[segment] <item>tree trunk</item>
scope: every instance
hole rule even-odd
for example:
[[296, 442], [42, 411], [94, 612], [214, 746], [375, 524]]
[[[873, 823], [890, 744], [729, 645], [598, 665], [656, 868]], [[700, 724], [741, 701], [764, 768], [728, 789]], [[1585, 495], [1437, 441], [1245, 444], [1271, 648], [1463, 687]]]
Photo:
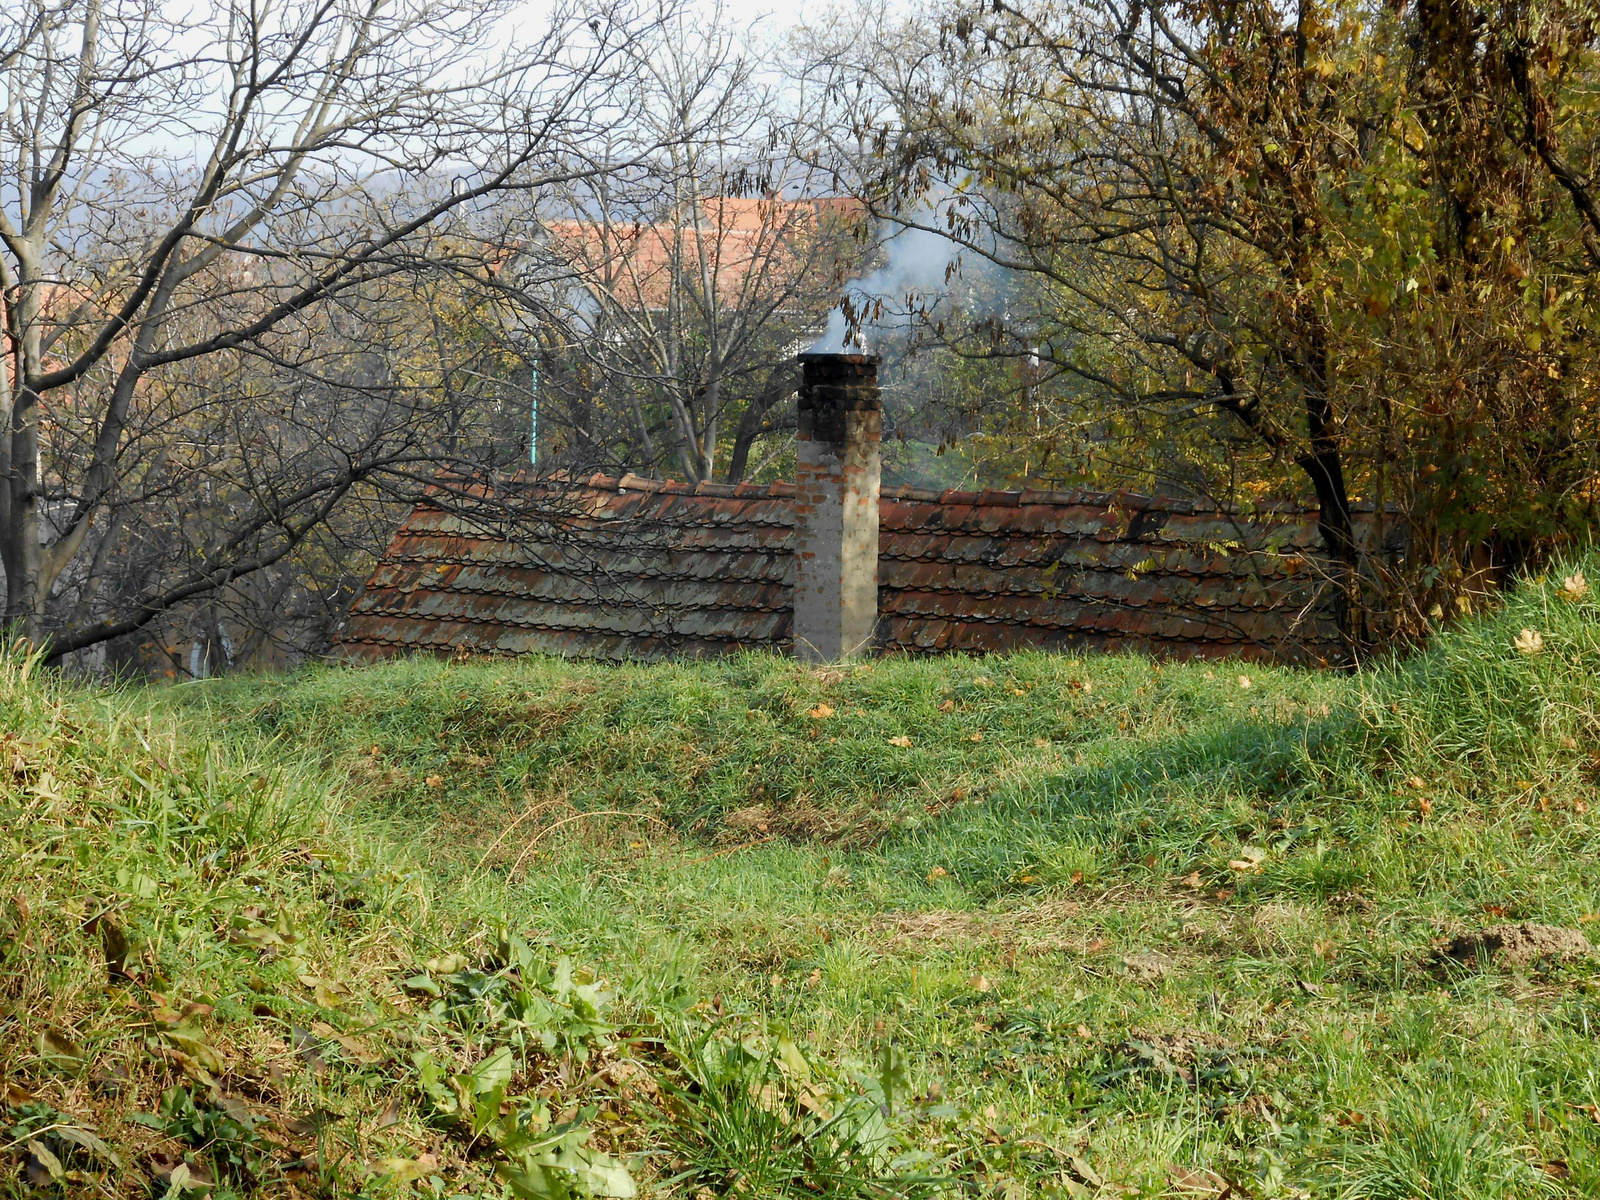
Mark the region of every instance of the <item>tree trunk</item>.
[[6, 573], [5, 621], [13, 636], [21, 636], [37, 646], [43, 633], [45, 598], [41, 593], [44, 555], [40, 537], [38, 419], [37, 397], [26, 387], [17, 389], [10, 432], [9, 476], [3, 482], [6, 492], [4, 529], [0, 533], [0, 558]]
[[1310, 447], [1307, 453], [1297, 456], [1296, 464], [1309, 476], [1319, 505], [1318, 527], [1334, 588], [1335, 617], [1342, 637], [1353, 658], [1359, 658], [1367, 644], [1366, 616], [1359, 589], [1359, 550], [1354, 533], [1352, 513], [1338, 440], [1332, 429], [1332, 406], [1321, 392], [1307, 392], [1306, 409]]

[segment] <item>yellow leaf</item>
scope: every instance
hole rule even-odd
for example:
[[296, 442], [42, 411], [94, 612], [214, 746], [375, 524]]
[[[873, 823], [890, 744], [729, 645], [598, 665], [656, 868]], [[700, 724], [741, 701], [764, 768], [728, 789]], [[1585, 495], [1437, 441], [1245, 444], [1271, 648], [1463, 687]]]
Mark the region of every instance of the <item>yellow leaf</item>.
[[912, 745], [912, 741], [909, 736], [903, 735], [888, 738], [888, 744], [902, 748], [910, 748]]
[[941, 866], [935, 866], [926, 876], [927, 881], [931, 883], [939, 879], [948, 877], [948, 872]]
[[1581, 571], [1564, 578], [1557, 593], [1564, 599], [1574, 602], [1580, 601], [1588, 595], [1589, 588], [1585, 577]]
[[1252, 685], [1250, 677], [1246, 675], [1240, 675], [1237, 679], [1237, 685], [1242, 689], [1249, 689]]
[[991, 984], [984, 975], [979, 974], [972, 977], [969, 982], [973, 989], [979, 992], [987, 992], [991, 990]]
[[1542, 635], [1537, 631], [1530, 628], [1523, 628], [1513, 641], [1514, 648], [1521, 654], [1530, 656], [1539, 654], [1544, 646]]
[[977, 732], [971, 735], [970, 740], [975, 743], [981, 742], [984, 740], [984, 736], [982, 732]]
[[819, 702], [815, 707], [807, 711], [806, 716], [812, 719], [823, 719], [831, 717], [835, 714], [835, 708], [827, 704]]

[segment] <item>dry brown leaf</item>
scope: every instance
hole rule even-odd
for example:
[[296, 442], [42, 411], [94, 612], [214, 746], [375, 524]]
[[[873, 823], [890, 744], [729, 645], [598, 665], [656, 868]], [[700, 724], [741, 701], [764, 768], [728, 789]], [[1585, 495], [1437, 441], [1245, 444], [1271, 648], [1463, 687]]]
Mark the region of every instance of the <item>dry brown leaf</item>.
[[912, 739], [906, 735], [899, 735], [888, 738], [888, 744], [902, 748], [910, 748], [912, 745]]

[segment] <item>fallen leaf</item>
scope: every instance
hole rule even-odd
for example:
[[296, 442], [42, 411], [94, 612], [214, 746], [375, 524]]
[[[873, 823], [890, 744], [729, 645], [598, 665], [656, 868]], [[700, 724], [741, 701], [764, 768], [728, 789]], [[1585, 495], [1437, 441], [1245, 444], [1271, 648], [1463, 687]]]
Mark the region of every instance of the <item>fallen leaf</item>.
[[33, 1094], [13, 1082], [7, 1081], [4, 1086], [3, 1097], [5, 1104], [12, 1107], [17, 1107], [31, 1102], [34, 1098]]
[[973, 683], [978, 686], [987, 688], [993, 686], [993, 680], [985, 676], [979, 676], [974, 678]]
[[825, 703], [818, 703], [815, 707], [807, 711], [805, 715], [810, 718], [815, 719], [824, 719], [834, 716], [835, 712], [835, 708]]
[[373, 1164], [374, 1172], [392, 1184], [401, 1185], [423, 1179], [437, 1171], [439, 1164], [437, 1157], [431, 1153], [425, 1153], [415, 1159], [393, 1157], [381, 1159]]
[[392, 1097], [376, 1121], [375, 1128], [381, 1130], [391, 1127], [399, 1123], [401, 1103], [400, 1097], [397, 1095]]
[[442, 776], [435, 774], [430, 774], [424, 779], [425, 786], [431, 789], [436, 789], [442, 786], [444, 781]]
[[1530, 656], [1539, 654], [1545, 645], [1542, 635], [1537, 631], [1530, 628], [1524, 628], [1513, 640], [1513, 646], [1521, 654]]
[[888, 738], [888, 744], [902, 748], [911, 748], [912, 744], [911, 738], [905, 734]]
[[948, 699], [937, 706], [939, 712], [950, 712], [954, 710], [956, 702], [952, 699]]
[[343, 983], [322, 977], [303, 974], [298, 977], [301, 983], [312, 990], [318, 1006], [327, 1009], [333, 1009], [339, 1007], [345, 999], [351, 995], [350, 989]]
[[1564, 578], [1558, 592], [1562, 598], [1575, 603], [1585, 598], [1590, 591], [1584, 574], [1580, 571]]
[[1237, 677], [1237, 685], [1242, 689], [1249, 689], [1252, 685], [1252, 681], [1248, 675], [1241, 675]]
[[976, 991], [985, 993], [991, 990], [992, 985], [983, 974], [979, 974], [969, 978], [969, 985]]
[[1086, 1040], [1092, 1040], [1093, 1035], [1089, 1028], [1084, 1024], [1081, 1023], [1077, 1025], [1075, 1032], [1079, 1038]]
[[87, 1057], [83, 1048], [64, 1032], [48, 1027], [39, 1036], [35, 1044], [38, 1054], [59, 1069], [76, 1072], [86, 1065]]
[[1200, 890], [1204, 885], [1200, 874], [1197, 869], [1181, 879], [1180, 882], [1187, 887], [1194, 890]]
[[1427, 797], [1421, 797], [1418, 801], [1419, 814], [1425, 817], [1432, 814], [1434, 807], [1433, 802]]
[[48, 1180], [60, 1181], [64, 1178], [65, 1172], [60, 1160], [38, 1140], [28, 1139], [25, 1144], [27, 1155], [25, 1170], [32, 1185], [39, 1188]]
[[976, 732], [971, 735], [970, 740], [975, 743], [982, 742], [984, 739], [984, 734], [981, 732]]
[[1096, 937], [1085, 945], [1084, 953], [1095, 953], [1105, 948], [1106, 943], [1103, 938]]
[[[1098, 1188], [1104, 1186], [1104, 1180], [1085, 1160], [1078, 1156], [1072, 1154], [1068, 1159], [1070, 1169], [1075, 1176], [1084, 1183], [1092, 1187]], [[1087, 1032], [1083, 1026], [1079, 1026], [1080, 1031]]]
[[154, 1154], [152, 1158], [152, 1172], [157, 1182], [165, 1187], [163, 1198], [173, 1200], [192, 1194], [199, 1195], [210, 1191], [215, 1181], [209, 1170], [201, 1163], [192, 1164], [174, 1156]]
[[127, 961], [130, 951], [130, 946], [122, 927], [107, 913], [96, 921], [101, 939], [109, 983], [114, 984], [128, 980]]
[[1563, 1180], [1569, 1179], [1572, 1173], [1567, 1162], [1563, 1160], [1553, 1160], [1542, 1163], [1541, 1168], [1544, 1173], [1554, 1179]]
[[286, 1131], [298, 1137], [313, 1137], [338, 1118], [338, 1114], [326, 1109], [318, 1108], [302, 1116], [292, 1116], [280, 1122]]
[[926, 880], [931, 883], [939, 879], [948, 877], [948, 871], [941, 866], [936, 866], [926, 875]]
[[1172, 1185], [1176, 1190], [1189, 1195], [1223, 1197], [1232, 1194], [1232, 1188], [1219, 1174], [1206, 1169], [1188, 1170], [1173, 1166], [1168, 1169]]
[[1406, 785], [1414, 789], [1420, 790], [1426, 787], [1426, 782], [1416, 775], [1409, 777], [1406, 781]]
[[320, 1073], [326, 1069], [327, 1065], [322, 1055], [323, 1043], [309, 1032], [297, 1026], [290, 1026], [291, 1042], [296, 1053], [314, 1072]]

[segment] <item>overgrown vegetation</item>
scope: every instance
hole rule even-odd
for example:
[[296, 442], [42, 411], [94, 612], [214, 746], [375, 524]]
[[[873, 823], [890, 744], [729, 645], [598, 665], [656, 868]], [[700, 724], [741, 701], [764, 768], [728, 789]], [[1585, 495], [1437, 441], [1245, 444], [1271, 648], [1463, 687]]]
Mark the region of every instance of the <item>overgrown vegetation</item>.
[[1600, 914], [1595, 831], [1600, 607], [1573, 567], [1522, 587], [1503, 610], [1462, 626], [1413, 662], [1359, 677], [1125, 657], [896, 660], [821, 671], [770, 658], [621, 669], [533, 660], [494, 664], [408, 663], [152, 693], [76, 692], [13, 657], [0, 675], [5, 846], [0, 859], [0, 1043], [8, 1188], [20, 1193], [211, 1195], [1198, 1195], [1488, 1198], [1593, 1194], [1600, 1186], [1600, 1079], [1592, 1052], [1600, 972], [1581, 935]]

